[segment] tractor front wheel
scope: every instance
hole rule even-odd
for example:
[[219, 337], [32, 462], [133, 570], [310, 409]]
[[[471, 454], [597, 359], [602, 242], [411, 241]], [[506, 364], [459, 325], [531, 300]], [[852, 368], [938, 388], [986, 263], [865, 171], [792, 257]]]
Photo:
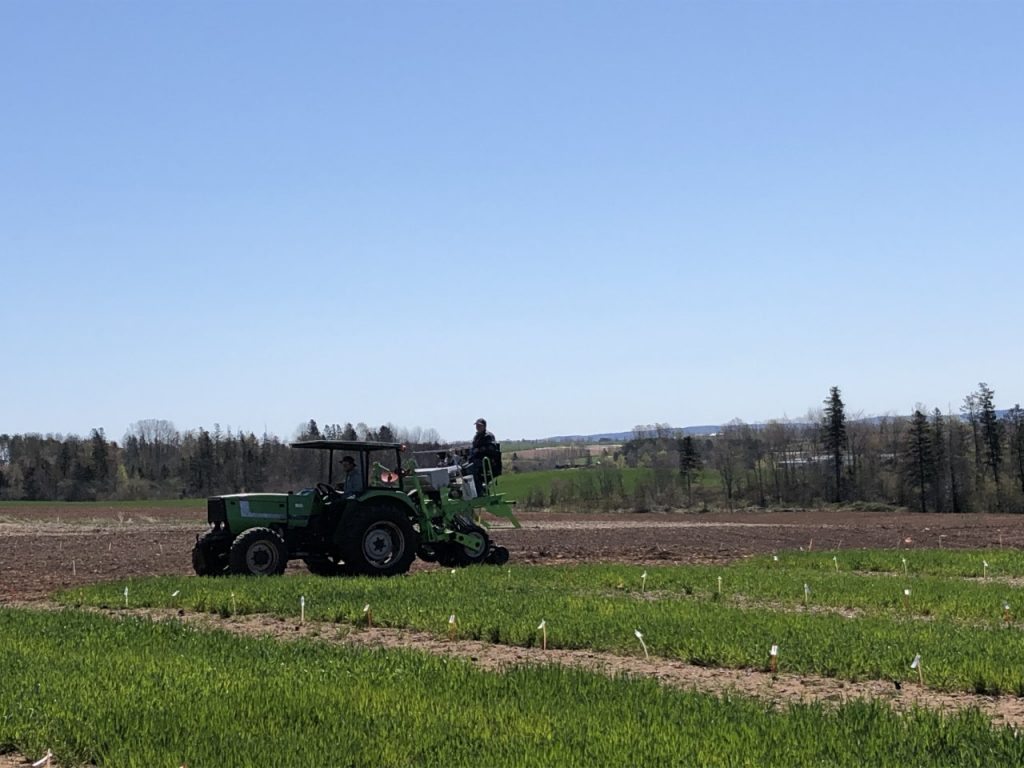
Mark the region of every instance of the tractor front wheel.
[[401, 510], [387, 506], [372, 506], [355, 510], [348, 519], [342, 522], [342, 552], [345, 563], [358, 573], [373, 576], [389, 576], [407, 572], [416, 555], [418, 544], [418, 535], [409, 519]]
[[228, 568], [228, 559], [231, 542], [230, 537], [222, 533], [210, 531], [198, 539], [192, 550], [191, 557], [194, 570], [198, 576], [213, 576], [225, 574]]
[[229, 556], [230, 571], [235, 574], [265, 576], [283, 574], [287, 563], [287, 550], [284, 540], [273, 530], [266, 528], [251, 528], [240, 534], [231, 545]]

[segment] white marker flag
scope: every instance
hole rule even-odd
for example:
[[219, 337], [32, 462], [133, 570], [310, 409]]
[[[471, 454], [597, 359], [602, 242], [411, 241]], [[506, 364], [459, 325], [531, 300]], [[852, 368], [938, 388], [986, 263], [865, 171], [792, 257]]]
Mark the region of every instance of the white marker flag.
[[635, 635], [641, 644], [645, 654], [645, 658], [649, 660], [649, 655], [647, 647], [644, 641], [643, 636], [639, 629], [635, 630]]
[[540, 623], [537, 628], [538, 630], [542, 630], [546, 628], [546, 620], [542, 619]]
[[770, 656], [774, 657], [778, 655], [778, 648], [777, 644], [773, 644], [771, 647], [770, 652]]
[[916, 654], [910, 666], [911, 669], [916, 669], [920, 666], [921, 662], [921, 658], [920, 654]]

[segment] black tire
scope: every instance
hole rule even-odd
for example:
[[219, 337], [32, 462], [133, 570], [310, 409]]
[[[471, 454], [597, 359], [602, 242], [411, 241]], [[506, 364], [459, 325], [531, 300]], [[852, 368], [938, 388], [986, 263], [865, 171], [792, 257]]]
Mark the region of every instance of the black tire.
[[287, 550], [284, 540], [273, 530], [266, 528], [251, 528], [240, 534], [231, 545], [229, 556], [230, 572], [234, 574], [264, 576], [279, 575], [283, 573], [287, 564]]
[[312, 574], [320, 576], [329, 577], [352, 575], [353, 571], [346, 563], [332, 556], [323, 555], [325, 556], [310, 556], [303, 559], [308, 569]]
[[210, 531], [199, 539], [193, 547], [191, 555], [193, 569], [198, 576], [214, 576], [226, 574], [228, 568], [228, 557], [231, 543], [230, 538], [222, 533]]
[[510, 553], [508, 549], [502, 546], [495, 546], [487, 556], [486, 561], [489, 564], [500, 566], [508, 562], [510, 555]]
[[391, 576], [407, 572], [416, 555], [419, 544], [419, 537], [412, 523], [403, 511], [394, 507], [378, 505], [354, 509], [341, 524], [341, 541], [343, 560], [357, 573], [372, 576]]
[[469, 524], [462, 533], [473, 537], [476, 543], [472, 546], [459, 544], [454, 544], [454, 551], [457, 566], [466, 566], [484, 562], [487, 558], [490, 548], [490, 538], [484, 529], [474, 524]]
[[436, 558], [436, 562], [440, 565], [446, 568], [453, 568], [460, 565], [458, 550], [461, 549], [461, 545], [455, 542], [442, 542], [435, 545]]
[[427, 562], [438, 562], [438, 551], [436, 546], [432, 544], [421, 544], [417, 551], [417, 556], [421, 559]]

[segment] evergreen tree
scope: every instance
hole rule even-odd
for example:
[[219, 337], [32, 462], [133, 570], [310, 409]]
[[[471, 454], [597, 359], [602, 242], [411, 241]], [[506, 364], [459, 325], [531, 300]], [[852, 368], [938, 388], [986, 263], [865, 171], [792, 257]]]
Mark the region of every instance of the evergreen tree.
[[839, 388], [833, 385], [830, 389], [829, 398], [824, 401], [825, 408], [821, 428], [822, 439], [826, 450], [832, 461], [834, 472], [835, 501], [842, 501], [842, 481], [843, 459], [846, 449], [847, 440], [844, 407]]
[[985, 457], [986, 463], [991, 471], [997, 494], [997, 508], [999, 505], [1000, 468], [1003, 460], [1002, 445], [1003, 426], [995, 412], [994, 403], [994, 392], [982, 381], [977, 392], [978, 414], [982, 439], [985, 449]]
[[692, 479], [701, 466], [701, 459], [692, 436], [687, 435], [679, 439], [678, 451], [679, 455], [679, 471], [684, 480], [687, 490], [688, 504], [692, 506]]
[[103, 429], [92, 429], [90, 440], [90, 465], [97, 492], [101, 494], [109, 490], [111, 486], [112, 473], [108, 446]]
[[927, 511], [926, 500], [927, 492], [932, 481], [933, 473], [933, 455], [930, 429], [927, 418], [920, 409], [914, 411], [907, 437], [907, 445], [906, 449], [907, 457], [908, 474], [912, 487], [916, 488], [918, 496], [920, 509], [922, 513]]

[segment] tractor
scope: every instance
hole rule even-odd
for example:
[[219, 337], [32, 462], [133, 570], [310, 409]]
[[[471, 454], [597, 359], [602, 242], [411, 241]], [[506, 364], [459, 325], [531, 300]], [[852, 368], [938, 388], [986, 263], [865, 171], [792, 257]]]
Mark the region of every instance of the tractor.
[[[194, 570], [203, 577], [224, 574], [275, 575], [283, 573], [289, 560], [302, 559], [312, 573], [324, 576], [349, 575], [389, 576], [407, 572], [416, 557], [448, 567], [458, 567], [479, 563], [504, 564], [510, 555], [506, 548], [492, 543], [482, 512], [506, 521], [514, 528], [520, 527], [511, 502], [493, 491], [495, 475], [500, 473], [500, 456], [483, 459], [483, 488], [477, 488], [469, 468], [459, 465], [419, 469], [412, 458], [401, 464], [405, 447], [397, 443], [329, 440], [314, 440], [291, 443], [294, 449], [327, 451], [327, 481], [295, 492], [228, 494], [207, 499], [208, 532], [198, 537], [191, 553]], [[365, 482], [359, 492], [342, 493], [333, 483], [334, 458], [337, 452], [352, 456]]]

